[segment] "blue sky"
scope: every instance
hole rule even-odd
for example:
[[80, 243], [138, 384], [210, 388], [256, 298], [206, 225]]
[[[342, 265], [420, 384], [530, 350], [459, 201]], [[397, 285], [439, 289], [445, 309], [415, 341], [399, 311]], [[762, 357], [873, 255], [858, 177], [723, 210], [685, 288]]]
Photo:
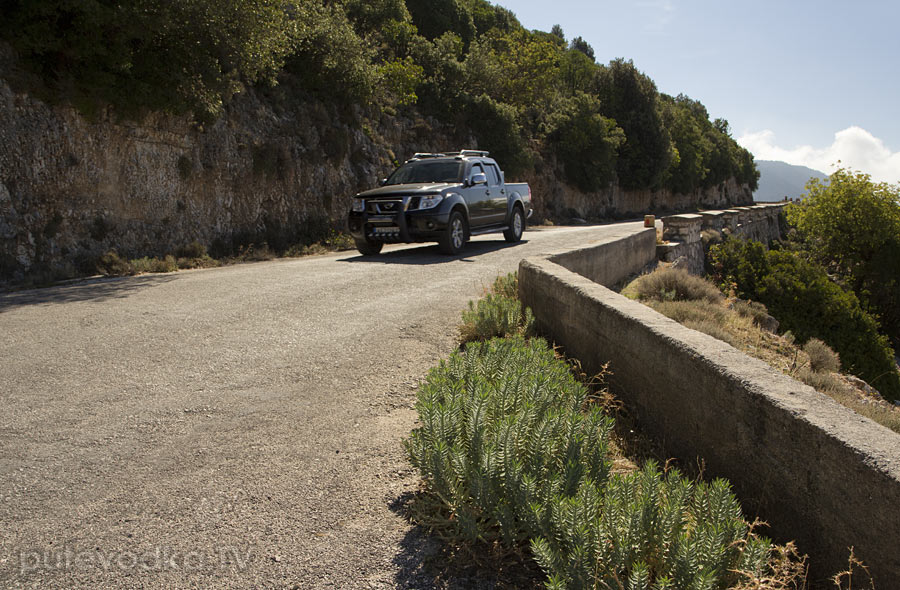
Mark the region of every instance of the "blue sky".
[[893, 0], [822, 1], [640, 0], [636, 1], [544, 0], [500, 0], [493, 2], [512, 10], [526, 28], [548, 31], [555, 24], [560, 24], [568, 40], [580, 35], [592, 45], [599, 64], [621, 56], [630, 60], [655, 81], [660, 91], [672, 95], [683, 93], [703, 103], [712, 116], [728, 119], [734, 137], [759, 159], [775, 159], [806, 165], [830, 174], [836, 161], [887, 182], [900, 182], [900, 3]]

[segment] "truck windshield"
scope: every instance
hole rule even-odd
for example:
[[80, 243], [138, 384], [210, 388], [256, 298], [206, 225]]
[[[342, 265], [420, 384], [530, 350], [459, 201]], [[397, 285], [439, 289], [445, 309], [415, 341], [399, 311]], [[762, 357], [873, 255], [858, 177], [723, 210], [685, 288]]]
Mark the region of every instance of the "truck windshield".
[[454, 183], [459, 182], [462, 162], [456, 161], [417, 161], [406, 163], [393, 172], [387, 180], [386, 185], [396, 185], [414, 183]]

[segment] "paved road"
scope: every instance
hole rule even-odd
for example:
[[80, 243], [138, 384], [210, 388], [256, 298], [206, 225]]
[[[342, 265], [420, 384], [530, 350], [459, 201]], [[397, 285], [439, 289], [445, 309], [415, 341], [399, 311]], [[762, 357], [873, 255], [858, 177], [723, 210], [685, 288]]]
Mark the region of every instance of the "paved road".
[[499, 274], [515, 270], [521, 258], [640, 229], [638, 223], [588, 228], [554, 228], [526, 232], [526, 242], [511, 247], [492, 235], [475, 239], [461, 257], [445, 258], [432, 246], [393, 246], [375, 260], [348, 253], [85, 283], [0, 296], [0, 587], [165, 587], [414, 588], [475, 587], [477, 580], [436, 582], [424, 567], [436, 545], [404, 520], [399, 499], [417, 487], [417, 478], [404, 459], [400, 442], [415, 425], [414, 390], [428, 368], [453, 351], [460, 310]]

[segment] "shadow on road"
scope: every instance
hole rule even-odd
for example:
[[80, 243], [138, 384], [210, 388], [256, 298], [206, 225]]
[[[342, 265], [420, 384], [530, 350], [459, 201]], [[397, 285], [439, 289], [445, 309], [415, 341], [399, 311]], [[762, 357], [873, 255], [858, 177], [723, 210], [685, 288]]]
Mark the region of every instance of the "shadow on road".
[[[409, 530], [400, 543], [400, 550], [394, 558], [393, 563], [397, 568], [394, 587], [399, 589], [438, 590], [536, 590], [543, 587], [542, 581], [544, 577], [533, 561], [522, 562], [516, 559], [492, 560], [490, 547], [478, 547], [474, 549], [483, 555], [478, 559], [472, 559], [471, 554], [448, 545], [419, 525], [415, 525]], [[390, 502], [389, 508], [398, 515], [408, 518], [409, 505], [416, 500], [416, 494], [407, 492]]]
[[339, 259], [340, 262], [419, 265], [429, 265], [446, 263], [455, 261], [472, 262], [472, 257], [526, 244], [526, 239], [516, 243], [508, 243], [504, 241], [479, 241], [466, 243], [463, 251], [456, 255], [446, 255], [440, 252], [437, 245], [431, 245], [388, 252], [372, 256], [357, 255], [346, 258]]
[[123, 298], [135, 292], [146, 288], [160, 285], [175, 279], [175, 275], [166, 274], [162, 275], [146, 275], [130, 277], [91, 279], [73, 284], [0, 294], [0, 313], [24, 306], [90, 301], [104, 301]]

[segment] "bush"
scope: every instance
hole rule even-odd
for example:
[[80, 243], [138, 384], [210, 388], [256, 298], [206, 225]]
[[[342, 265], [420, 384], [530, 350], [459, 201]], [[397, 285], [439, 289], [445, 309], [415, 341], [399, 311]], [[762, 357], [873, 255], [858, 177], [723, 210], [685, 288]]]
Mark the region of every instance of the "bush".
[[431, 503], [429, 511], [418, 514], [419, 521], [460, 542], [499, 542], [512, 551], [528, 546], [548, 577], [547, 588], [663, 588], [729, 588], [746, 577], [763, 577], [773, 554], [769, 541], [753, 536], [726, 481], [693, 484], [674, 470], [664, 475], [652, 461], [639, 472], [612, 476], [608, 441], [614, 422], [591, 400], [590, 394], [543, 340], [517, 337], [472, 344], [432, 369], [419, 391], [416, 407], [422, 424], [405, 444], [411, 462], [422, 473]]
[[206, 246], [195, 240], [190, 243], [177, 249], [176, 254], [178, 258], [203, 258], [208, 255]]
[[98, 273], [107, 276], [128, 276], [133, 275], [137, 272], [132, 264], [127, 260], [121, 258], [115, 250], [110, 250], [99, 258], [96, 264], [96, 269]]
[[734, 288], [738, 296], [761, 301], [778, 320], [781, 329], [791, 331], [802, 344], [813, 337], [823, 340], [839, 354], [843, 369], [864, 379], [888, 399], [900, 399], [900, 377], [888, 339], [879, 333], [877, 321], [864, 310], [856, 296], [830, 281], [824, 269], [805, 260], [797, 254], [786, 251], [768, 251], [759, 243], [730, 239], [710, 250], [717, 280]]
[[488, 293], [481, 299], [477, 303], [470, 301], [467, 310], [462, 313], [463, 324], [459, 327], [461, 343], [517, 334], [532, 335], [534, 327], [534, 319], [530, 308], [524, 308], [518, 300], [500, 294]]
[[840, 370], [840, 356], [835, 352], [824, 342], [817, 338], [810, 338], [803, 347], [804, 352], [809, 356], [810, 368], [816, 372], [836, 372]]
[[476, 302], [469, 301], [468, 310], [462, 312], [463, 323], [459, 326], [460, 342], [464, 343], [519, 334], [527, 337], [534, 333], [534, 318], [530, 309], [522, 305], [518, 299], [518, 282], [516, 273], [510, 273], [505, 276], [499, 276], [485, 296]]
[[663, 301], [704, 301], [708, 303], [719, 303], [725, 298], [717, 287], [703, 278], [693, 275], [682, 269], [670, 268], [660, 268], [649, 274], [641, 276], [630, 283], [622, 292], [626, 296], [639, 299], [653, 299]]
[[173, 256], [167, 254], [163, 259], [146, 257], [131, 260], [130, 263], [136, 273], [158, 273], [173, 272], [177, 270], [179, 266]]
[[779, 322], [769, 314], [765, 306], [759, 302], [737, 299], [732, 304], [732, 308], [742, 317], [748, 317], [752, 319], [753, 324], [761, 328], [770, 332], [777, 333]]

